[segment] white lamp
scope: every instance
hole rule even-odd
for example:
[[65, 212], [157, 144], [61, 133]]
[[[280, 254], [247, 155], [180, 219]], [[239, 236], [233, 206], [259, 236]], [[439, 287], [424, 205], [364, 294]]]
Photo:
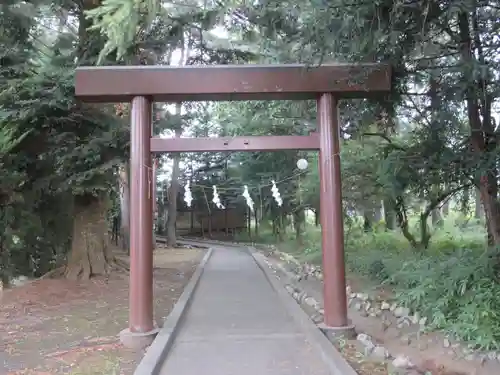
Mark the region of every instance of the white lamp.
[[299, 170], [304, 170], [308, 167], [308, 163], [306, 159], [305, 159], [302, 158], [297, 161], [296, 165]]

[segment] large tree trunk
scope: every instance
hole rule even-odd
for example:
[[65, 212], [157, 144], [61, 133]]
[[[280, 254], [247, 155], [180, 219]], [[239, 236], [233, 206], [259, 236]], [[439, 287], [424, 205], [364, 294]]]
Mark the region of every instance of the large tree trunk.
[[88, 279], [93, 276], [106, 275], [117, 266], [111, 248], [108, 230], [107, 216], [108, 208], [107, 200], [102, 197], [96, 197], [89, 194], [82, 196], [76, 196], [74, 202], [74, 215], [73, 234], [71, 248], [65, 272], [65, 277], [72, 280], [83, 279]]
[[[487, 83], [487, 77], [484, 75], [478, 79], [477, 83], [471, 83], [468, 88], [466, 99], [468, 120], [471, 130], [471, 149], [480, 156], [489, 152], [493, 151], [496, 145], [495, 132], [492, 125], [491, 110], [491, 105], [492, 101], [490, 95], [483, 95], [488, 92]], [[482, 172], [479, 181], [479, 190], [484, 210], [488, 232], [488, 244], [496, 246], [500, 245], [500, 204], [497, 200], [498, 191], [498, 187], [496, 179], [496, 168], [490, 168], [488, 172]], [[458, 14], [458, 21], [459, 33], [462, 43], [461, 54], [465, 68], [464, 73], [465, 79], [469, 77], [466, 76], [468, 67], [479, 62], [485, 66], [482, 50], [481, 41], [477, 39], [473, 42], [470, 27], [470, 18], [468, 13], [464, 12]], [[473, 22], [474, 29], [476, 29], [476, 22]], [[476, 59], [476, 52], [479, 57]]]

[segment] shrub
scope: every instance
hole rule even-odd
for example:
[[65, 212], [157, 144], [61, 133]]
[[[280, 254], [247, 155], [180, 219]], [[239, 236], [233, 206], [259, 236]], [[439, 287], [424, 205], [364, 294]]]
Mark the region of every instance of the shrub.
[[[427, 317], [428, 328], [441, 330], [452, 337], [468, 342], [473, 347], [486, 350], [500, 350], [500, 286], [496, 276], [499, 270], [494, 268], [499, 262], [493, 258], [492, 252], [485, 251], [485, 237], [484, 228], [480, 222], [469, 222], [460, 226], [450, 220], [445, 222], [444, 226], [433, 234], [430, 247], [424, 252], [418, 253], [414, 251], [404, 237], [397, 231], [385, 231], [379, 230], [367, 233], [359, 227], [346, 228], [346, 263], [349, 271], [372, 281], [374, 286], [381, 285], [389, 286], [395, 291], [395, 299], [401, 304]], [[319, 228], [309, 227], [304, 236], [303, 246], [299, 247], [293, 237], [293, 230], [280, 245], [280, 250], [292, 253], [302, 261], [321, 264], [321, 233]], [[271, 237], [266, 236], [267, 243]]]

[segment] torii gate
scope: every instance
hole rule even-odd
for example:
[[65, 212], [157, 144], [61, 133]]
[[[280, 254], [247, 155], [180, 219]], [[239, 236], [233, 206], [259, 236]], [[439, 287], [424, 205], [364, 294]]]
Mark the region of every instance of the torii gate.
[[[316, 67], [301, 65], [237, 65], [176, 67], [166, 66], [121, 66], [81, 67], [76, 70], [75, 87], [76, 97], [83, 101], [103, 103], [131, 101], [131, 107], [130, 218], [130, 282], [129, 327], [120, 334], [123, 345], [137, 347], [149, 345], [158, 331], [153, 318], [153, 283], [152, 202], [151, 185], [152, 153], [171, 152], [268, 151], [291, 149], [319, 150], [320, 186], [324, 297], [324, 323], [322, 327], [326, 334], [352, 330], [347, 314], [344, 244], [339, 139], [338, 100], [344, 98], [354, 98], [379, 96], [389, 92], [391, 87], [391, 67], [383, 64], [365, 64], [359, 65], [335, 64]], [[152, 102], [267, 100], [304, 100], [317, 99], [318, 131], [307, 136], [273, 136], [218, 138], [184, 138], [162, 139], [151, 136]]]

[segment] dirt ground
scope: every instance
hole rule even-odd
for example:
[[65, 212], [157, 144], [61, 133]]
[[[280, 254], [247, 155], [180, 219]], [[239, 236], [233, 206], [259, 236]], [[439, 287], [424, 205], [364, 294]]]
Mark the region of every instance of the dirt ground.
[[[128, 274], [114, 274], [106, 280], [99, 278], [84, 282], [70, 282], [66, 280], [37, 280], [23, 286], [0, 292], [0, 375], [57, 375], [61, 374], [80, 375], [126, 375], [131, 374], [144, 353], [133, 352], [120, 345], [117, 335], [121, 330], [127, 327], [128, 317]], [[159, 324], [169, 314], [197, 266], [203, 255], [203, 250], [182, 248], [178, 249], [158, 248], [155, 252], [154, 266], [155, 318]]]

